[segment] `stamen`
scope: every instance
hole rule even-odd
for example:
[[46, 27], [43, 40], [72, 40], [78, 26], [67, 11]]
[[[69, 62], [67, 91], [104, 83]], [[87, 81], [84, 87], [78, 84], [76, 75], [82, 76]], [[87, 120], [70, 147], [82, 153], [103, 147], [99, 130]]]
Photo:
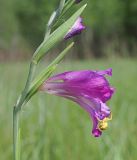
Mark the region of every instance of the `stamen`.
[[106, 116], [103, 120], [99, 120], [98, 128], [102, 131], [107, 129], [108, 125], [108, 121], [112, 120], [112, 113], [110, 113], [110, 116], [106, 118]]
[[111, 120], [112, 120], [112, 112], [110, 112], [110, 114], [108, 118], [107, 117], [108, 121]]
[[108, 126], [108, 123], [104, 120], [103, 120], [99, 122], [98, 127], [101, 131], [106, 130]]

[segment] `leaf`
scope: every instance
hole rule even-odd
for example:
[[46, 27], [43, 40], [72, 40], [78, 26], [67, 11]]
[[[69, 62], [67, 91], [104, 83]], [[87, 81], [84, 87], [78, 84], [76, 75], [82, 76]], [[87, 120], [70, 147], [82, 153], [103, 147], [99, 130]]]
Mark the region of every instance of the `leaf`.
[[76, 4], [75, 0], [68, 0], [65, 5], [62, 12], [64, 12], [61, 14], [64, 14], [75, 2]]
[[60, 15], [63, 9], [65, 4], [65, 0], [60, 0], [60, 3], [58, 11], [59, 11], [59, 15]]
[[85, 9], [86, 5], [83, 5], [79, 10], [74, 13], [71, 17], [58, 28], [49, 36], [48, 40], [43, 41], [42, 44], [38, 47], [33, 56], [33, 62], [37, 64], [44, 55], [52, 48], [63, 39], [69, 30], [73, 25], [77, 19], [83, 11]]

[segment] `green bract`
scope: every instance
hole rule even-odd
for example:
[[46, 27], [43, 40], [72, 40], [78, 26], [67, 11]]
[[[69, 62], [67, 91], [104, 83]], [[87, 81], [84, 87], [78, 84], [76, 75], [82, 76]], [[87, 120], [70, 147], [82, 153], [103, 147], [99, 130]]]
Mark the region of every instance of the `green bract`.
[[74, 42], [72, 42], [69, 46], [64, 49], [54, 61], [39, 74], [32, 83], [32, 85], [31, 85], [27, 95], [26, 98], [26, 102], [35, 94], [40, 86], [45, 80], [49, 78], [49, 77], [54, 71], [59, 63], [64, 57], [67, 53], [72, 47], [74, 44]]
[[86, 5], [83, 5], [79, 10], [74, 13], [71, 17], [58, 28], [49, 36], [48, 40], [44, 40], [35, 52], [33, 56], [33, 62], [37, 64], [46, 53], [58, 43], [62, 40], [69, 30], [73, 25], [78, 17], [80, 16], [84, 9], [85, 9]]

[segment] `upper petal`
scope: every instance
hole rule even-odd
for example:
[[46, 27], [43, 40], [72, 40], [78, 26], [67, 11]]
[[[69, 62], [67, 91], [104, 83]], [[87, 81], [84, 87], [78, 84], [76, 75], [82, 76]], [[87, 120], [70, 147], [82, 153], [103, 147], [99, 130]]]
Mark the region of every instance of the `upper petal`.
[[74, 36], [79, 34], [86, 28], [82, 23], [82, 19], [83, 18], [79, 17], [78, 18], [72, 27], [67, 34], [66, 33], [65, 39], [68, 39]]
[[91, 75], [95, 73], [89, 70], [84, 70], [82, 71], [72, 71], [66, 72], [59, 74], [58, 74], [54, 76], [49, 78], [48, 81], [57, 81], [61, 80], [69, 82], [71, 82], [84, 81], [93, 77], [90, 76], [93, 76]]
[[99, 71], [95, 71], [100, 75], [107, 75], [112, 76], [112, 68], [108, 68], [110, 69]]

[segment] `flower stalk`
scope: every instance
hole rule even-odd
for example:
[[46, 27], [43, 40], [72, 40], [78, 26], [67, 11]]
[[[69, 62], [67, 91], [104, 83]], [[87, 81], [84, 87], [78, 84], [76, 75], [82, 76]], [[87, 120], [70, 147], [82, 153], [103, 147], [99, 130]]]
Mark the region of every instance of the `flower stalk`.
[[21, 147], [20, 140], [21, 142], [20, 137], [20, 117], [21, 109], [25, 100], [25, 98], [29, 89], [30, 85], [34, 75], [36, 67], [36, 63], [35, 65], [32, 61], [30, 64], [29, 72], [25, 87], [21, 95], [18, 100], [16, 105], [14, 106], [13, 111], [13, 156], [14, 160], [20, 160], [20, 149]]
[[20, 120], [20, 112], [16, 110], [16, 107], [14, 107], [13, 112], [13, 159], [16, 160], [20, 160], [20, 147], [21, 149], [20, 145], [21, 147], [20, 142], [20, 124], [19, 126]]
[[[17, 102], [13, 108], [13, 160], [20, 160], [20, 155], [21, 151], [20, 150], [21, 146], [21, 142], [20, 133], [21, 132], [20, 128], [20, 117], [22, 108], [39, 89], [39, 88], [45, 80], [49, 78], [49, 77], [53, 72], [58, 64], [63, 59], [67, 52], [71, 49], [74, 44], [73, 42], [64, 49], [58, 56], [54, 61], [52, 61], [50, 65], [46, 68], [38, 75], [37, 74], [35, 80], [34, 77], [38, 62], [42, 59], [44, 55], [48, 53], [53, 47], [61, 41], [64, 40], [65, 35], [67, 34], [74, 24], [77, 19], [81, 14], [85, 8], [87, 6], [85, 5], [84, 5], [80, 8], [69, 18], [55, 30], [52, 28], [54, 24], [58, 19], [62, 13], [66, 4], [65, 0], [60, 0], [60, 4], [58, 9], [52, 13], [52, 14], [47, 24], [45, 36], [43, 41], [37, 49], [33, 55], [30, 63], [28, 75], [24, 89], [18, 99]], [[69, 11], [69, 6], [68, 9]]]

